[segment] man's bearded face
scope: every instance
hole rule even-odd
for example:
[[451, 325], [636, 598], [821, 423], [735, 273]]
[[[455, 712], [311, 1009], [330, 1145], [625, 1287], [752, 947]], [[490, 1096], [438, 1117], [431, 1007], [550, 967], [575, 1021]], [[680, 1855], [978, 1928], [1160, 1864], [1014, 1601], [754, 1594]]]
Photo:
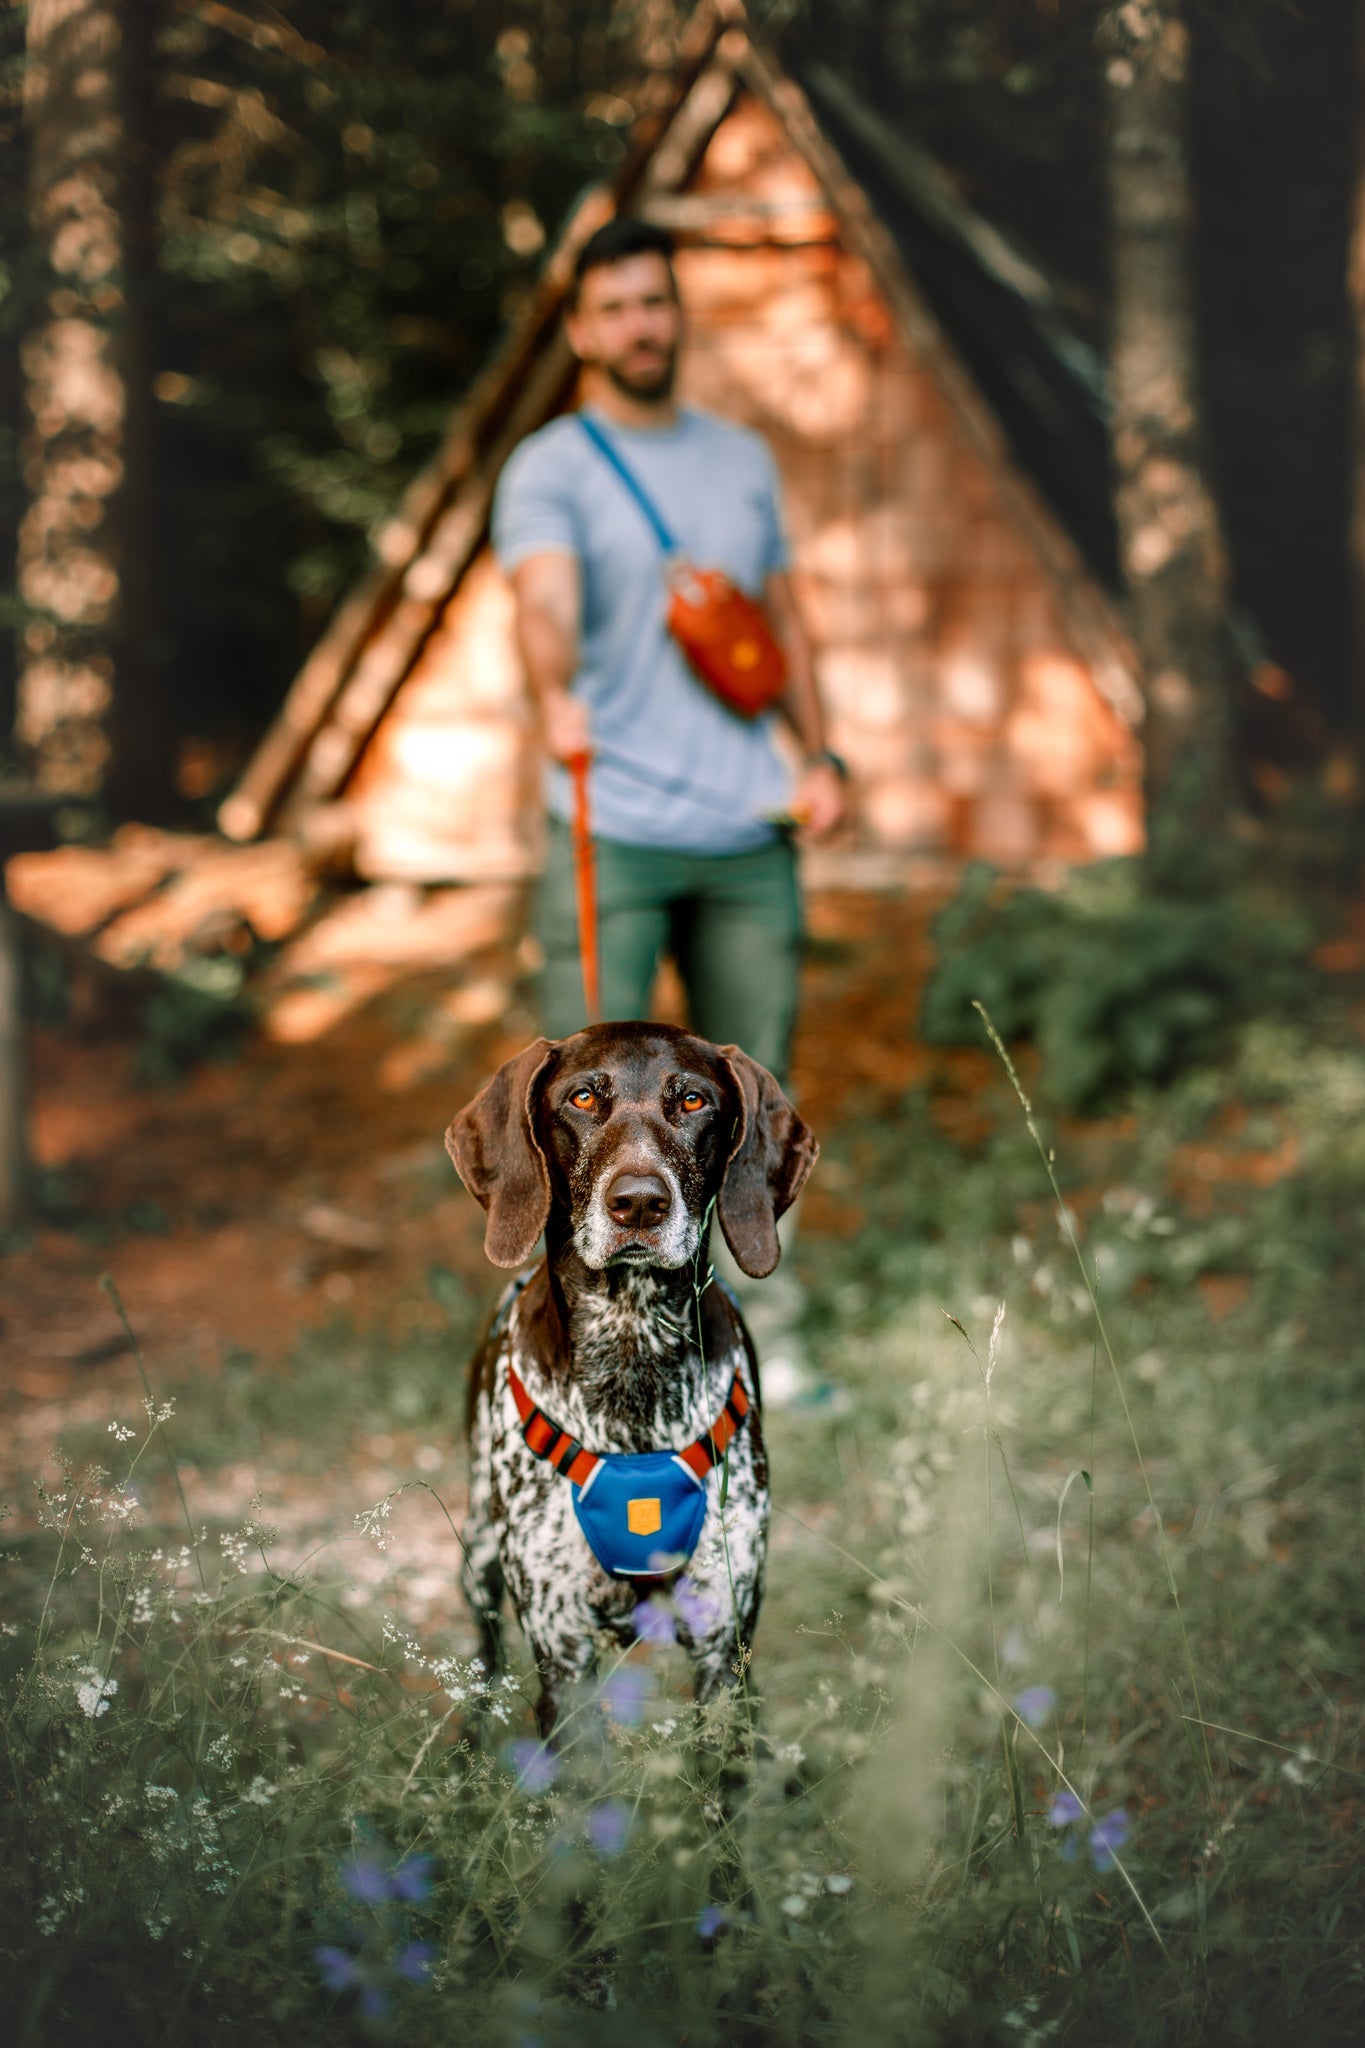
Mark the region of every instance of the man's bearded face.
[[589, 271], [581, 283], [578, 304], [566, 322], [570, 343], [581, 360], [606, 375], [622, 394], [638, 401], [663, 402], [672, 395], [683, 320], [670, 267], [661, 254], [645, 252]]

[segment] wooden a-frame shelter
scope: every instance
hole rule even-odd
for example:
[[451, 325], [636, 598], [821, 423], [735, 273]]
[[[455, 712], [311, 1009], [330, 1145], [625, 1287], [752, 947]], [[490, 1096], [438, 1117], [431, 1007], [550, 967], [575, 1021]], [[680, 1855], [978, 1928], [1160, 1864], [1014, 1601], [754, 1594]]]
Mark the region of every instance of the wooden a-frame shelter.
[[814, 643], [834, 742], [855, 770], [855, 846], [874, 853], [982, 856], [1014, 869], [1133, 851], [1142, 843], [1140, 705], [1133, 652], [1109, 596], [926, 293], [866, 174], [856, 180], [838, 146], [895, 181], [904, 206], [936, 205], [969, 258], [1046, 324], [1038, 280], [930, 174], [912, 149], [840, 104], [836, 80], [808, 95], [753, 38], [738, 0], [701, 0], [666, 88], [635, 118], [620, 175], [579, 200], [522, 312], [456, 415], [446, 440], [377, 537], [372, 566], [339, 609], [219, 815], [223, 832], [240, 841], [282, 831], [345, 850], [361, 877], [436, 882], [519, 877], [535, 871], [541, 848], [535, 724], [513, 643], [510, 596], [487, 548], [490, 502], [502, 465], [521, 438], [575, 401], [576, 371], [560, 320], [575, 253], [614, 211], [639, 212], [672, 228], [689, 328], [681, 396], [762, 430], [783, 473], [798, 592]]

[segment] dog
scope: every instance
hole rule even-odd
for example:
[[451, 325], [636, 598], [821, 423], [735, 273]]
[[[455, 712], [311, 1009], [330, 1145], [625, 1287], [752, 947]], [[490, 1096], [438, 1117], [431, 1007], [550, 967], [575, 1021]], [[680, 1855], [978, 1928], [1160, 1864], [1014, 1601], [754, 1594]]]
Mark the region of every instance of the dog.
[[538, 1728], [548, 1739], [571, 1688], [591, 1672], [600, 1640], [633, 1641], [637, 1606], [654, 1591], [672, 1589], [678, 1639], [690, 1656], [695, 1696], [704, 1703], [739, 1677], [751, 1645], [763, 1589], [769, 1503], [757, 1357], [735, 1300], [711, 1274], [707, 1250], [713, 1212], [741, 1270], [754, 1278], [771, 1274], [781, 1256], [775, 1224], [796, 1198], [819, 1152], [812, 1134], [771, 1075], [736, 1046], [718, 1047], [676, 1028], [650, 1022], [596, 1025], [556, 1043], [542, 1038], [505, 1064], [448, 1127], [445, 1144], [465, 1185], [487, 1212], [485, 1252], [500, 1268], [525, 1269], [543, 1231], [546, 1255], [505, 1290], [471, 1365], [468, 1414], [472, 1472], [462, 1575], [487, 1676], [498, 1669], [503, 1591], [508, 1591], [539, 1675]]

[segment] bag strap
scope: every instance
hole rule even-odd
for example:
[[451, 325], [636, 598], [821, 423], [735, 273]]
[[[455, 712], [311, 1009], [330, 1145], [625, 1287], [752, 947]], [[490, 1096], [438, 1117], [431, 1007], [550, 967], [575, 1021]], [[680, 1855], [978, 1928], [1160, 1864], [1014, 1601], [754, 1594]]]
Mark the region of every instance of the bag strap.
[[678, 543], [640, 483], [606, 434], [585, 413], [578, 413], [577, 418], [582, 430], [628, 489], [648, 522], [663, 553], [670, 556], [679, 552]]

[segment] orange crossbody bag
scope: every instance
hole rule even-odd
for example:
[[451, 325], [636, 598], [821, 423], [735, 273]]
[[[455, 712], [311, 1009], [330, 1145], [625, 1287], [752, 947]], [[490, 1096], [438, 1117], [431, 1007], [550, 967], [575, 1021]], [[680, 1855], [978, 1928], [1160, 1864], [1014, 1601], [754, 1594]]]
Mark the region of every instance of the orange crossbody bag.
[[653, 504], [605, 434], [585, 415], [579, 414], [579, 425], [628, 489], [648, 521], [665, 558], [665, 576], [669, 592], [666, 626], [696, 675], [728, 709], [749, 720], [771, 708], [782, 695], [787, 675], [787, 663], [761, 605], [742, 591], [721, 568], [695, 566], [683, 554]]

